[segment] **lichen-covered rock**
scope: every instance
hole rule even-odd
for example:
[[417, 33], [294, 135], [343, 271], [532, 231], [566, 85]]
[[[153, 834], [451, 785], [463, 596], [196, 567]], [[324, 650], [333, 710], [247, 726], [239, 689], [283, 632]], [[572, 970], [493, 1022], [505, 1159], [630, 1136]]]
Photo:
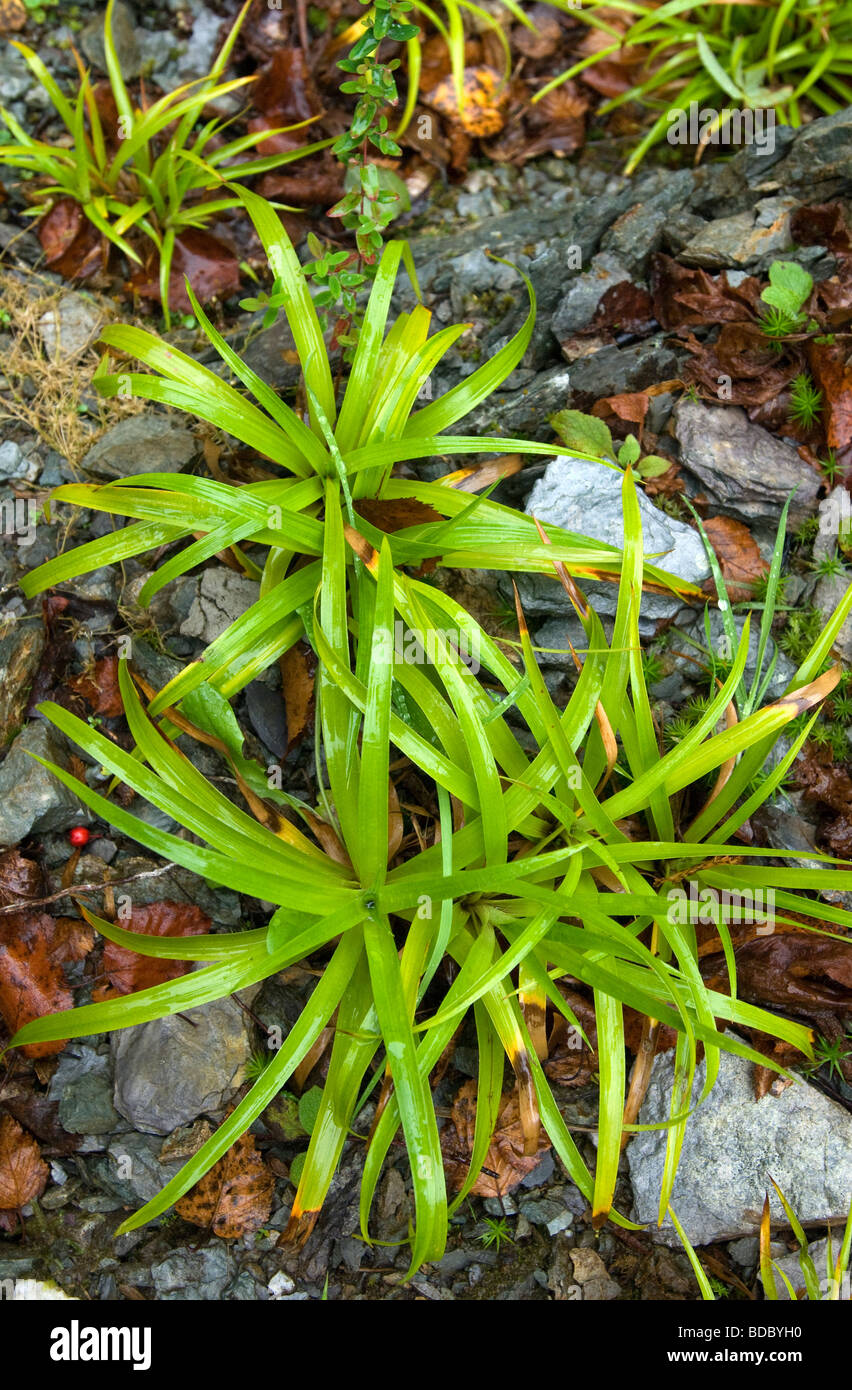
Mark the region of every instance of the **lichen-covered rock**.
[[[846, 1220], [852, 1187], [852, 1116], [803, 1080], [756, 1102], [752, 1082], [753, 1066], [746, 1060], [722, 1053], [718, 1078], [709, 1096], [695, 1111], [688, 1122], [671, 1204], [689, 1240], [696, 1246], [757, 1232], [766, 1192], [770, 1190], [773, 1221], [786, 1219], [770, 1180], [775, 1179], [801, 1222]], [[653, 1130], [636, 1133], [627, 1148], [636, 1219], [656, 1227], [666, 1145], [666, 1130]], [[674, 1060], [670, 1055], [656, 1058], [649, 1089], [639, 1116], [643, 1125], [668, 1119]], [[707, 1073], [703, 1061], [696, 1074], [691, 1104], [696, 1105]], [[668, 1221], [658, 1234], [667, 1244], [676, 1245], [679, 1239]]]

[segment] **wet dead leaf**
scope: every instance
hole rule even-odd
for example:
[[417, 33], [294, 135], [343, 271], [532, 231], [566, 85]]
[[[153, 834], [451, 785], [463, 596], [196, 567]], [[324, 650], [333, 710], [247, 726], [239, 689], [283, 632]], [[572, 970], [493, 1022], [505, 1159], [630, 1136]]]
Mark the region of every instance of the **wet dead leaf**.
[[445, 520], [434, 508], [414, 498], [401, 498], [397, 499], [359, 499], [355, 505], [356, 512], [377, 529], [386, 533], [393, 533], [413, 526], [439, 522]]
[[[238, 291], [240, 287], [239, 263], [233, 252], [211, 233], [199, 228], [187, 228], [176, 239], [169, 281], [169, 296], [172, 310], [190, 311], [191, 307], [184, 282], [187, 278], [202, 305], [214, 298], [224, 298]], [[144, 299], [159, 301], [160, 295], [158, 264], [154, 263], [134, 273], [129, 282], [137, 295]]]
[[287, 754], [293, 749], [314, 725], [316, 657], [309, 645], [302, 639], [281, 656], [279, 663], [282, 675], [282, 687], [285, 704], [287, 725]]
[[46, 262], [51, 269], [66, 278], [85, 278], [96, 271], [102, 260], [102, 238], [92, 223], [85, 217], [79, 204], [71, 198], [60, 198], [38, 224], [37, 234], [45, 254]]
[[[93, 990], [93, 999], [97, 1002], [142, 990], [184, 976], [192, 967], [190, 962], [146, 956], [107, 941], [104, 948], [102, 970], [108, 979]], [[164, 901], [133, 908], [128, 919], [119, 922], [124, 929], [156, 937], [192, 936], [210, 932], [211, 919], [194, 904]]]
[[0, 33], [18, 32], [26, 26], [28, 16], [26, 7], [21, 0], [0, 0]]
[[[486, 1197], [499, 1197], [513, 1190], [539, 1164], [542, 1154], [550, 1148], [550, 1142], [543, 1130], [540, 1131], [538, 1152], [529, 1156], [524, 1153], [525, 1136], [521, 1121], [517, 1091], [503, 1095], [496, 1128], [481, 1171], [471, 1190], [471, 1194]], [[462, 1086], [453, 1105], [451, 1119], [440, 1135], [447, 1175], [451, 1186], [457, 1189], [461, 1187], [467, 1175], [473, 1140], [476, 1112], [476, 1081], [470, 1080]]]
[[[72, 1007], [73, 1000], [62, 965], [84, 958], [94, 945], [94, 932], [85, 922], [68, 918], [54, 919], [44, 912], [27, 908], [24, 902], [21, 911], [0, 916], [0, 1014], [12, 1035], [29, 1021]], [[32, 895], [41, 879], [36, 868], [13, 849], [0, 856], [0, 897], [5, 905]], [[31, 1058], [45, 1057], [64, 1050], [65, 1041], [29, 1044], [22, 1051]]]
[[499, 72], [490, 67], [479, 66], [464, 68], [461, 106], [452, 77], [447, 77], [430, 90], [424, 97], [425, 102], [460, 125], [470, 135], [480, 138], [496, 135], [502, 130], [505, 122], [504, 110], [505, 94], [503, 81]]
[[655, 316], [666, 330], [689, 325], [701, 325], [750, 320], [756, 315], [760, 292], [760, 283], [756, 277], [748, 277], [735, 286], [729, 284], [726, 271], [714, 277], [701, 268], [688, 268], [660, 252], [653, 257], [650, 284]]
[[270, 1216], [275, 1177], [256, 1151], [254, 1137], [245, 1133], [194, 1187], [176, 1203], [176, 1210], [180, 1216], [224, 1239], [237, 1239], [258, 1230]]
[[[737, 991], [739, 996], [750, 1002], [808, 1019], [830, 1012], [842, 1018], [852, 1012], [852, 943], [805, 933], [790, 933], [760, 937], [737, 950]], [[706, 957], [701, 963], [702, 974], [709, 988], [727, 992], [727, 972], [723, 955]]]
[[123, 705], [118, 684], [118, 658], [114, 655], [109, 655], [95, 662], [91, 670], [72, 678], [69, 683], [72, 690], [84, 699], [94, 714], [109, 718], [120, 717], [123, 713]]
[[42, 1160], [38, 1143], [10, 1115], [3, 1115], [0, 1119], [0, 1211], [16, 1211], [40, 1196], [46, 1186], [50, 1171], [48, 1165]]
[[[269, 127], [290, 125], [307, 120], [317, 115], [322, 108], [304, 52], [300, 47], [278, 47], [273, 52], [269, 61], [260, 71], [251, 89], [252, 105], [267, 118]], [[291, 132], [292, 148], [305, 141], [305, 129]]]
[[826, 440], [829, 448], [835, 450], [844, 465], [852, 461], [852, 361], [850, 357], [851, 339], [837, 337], [833, 343], [813, 342], [808, 343], [808, 356], [814, 380], [823, 393]]
[[755, 582], [768, 572], [768, 567], [761, 555], [758, 547], [747, 526], [728, 517], [720, 516], [706, 519], [703, 524], [709, 540], [718, 559], [731, 601], [740, 602], [752, 596]]

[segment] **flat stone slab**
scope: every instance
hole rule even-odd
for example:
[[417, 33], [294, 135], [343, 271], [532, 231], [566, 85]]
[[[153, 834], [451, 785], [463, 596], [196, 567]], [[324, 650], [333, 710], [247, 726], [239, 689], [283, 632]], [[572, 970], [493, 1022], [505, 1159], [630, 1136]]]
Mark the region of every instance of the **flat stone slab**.
[[[769, 1178], [775, 1179], [801, 1222], [845, 1222], [852, 1190], [852, 1116], [803, 1080], [756, 1102], [752, 1086], [753, 1066], [746, 1060], [722, 1053], [718, 1080], [705, 1102], [693, 1114], [688, 1122], [671, 1204], [689, 1240], [696, 1246], [757, 1233], [766, 1192], [770, 1190], [773, 1221], [787, 1221]], [[680, 1244], [671, 1223], [656, 1227], [667, 1134], [662, 1130], [637, 1133], [626, 1148], [634, 1197], [634, 1219], [650, 1225], [655, 1235], [669, 1245]], [[649, 1089], [640, 1113], [640, 1123], [654, 1123], [668, 1118], [674, 1059], [671, 1054], [656, 1058]], [[697, 1069], [692, 1101], [696, 1105], [706, 1074], [704, 1062]]]

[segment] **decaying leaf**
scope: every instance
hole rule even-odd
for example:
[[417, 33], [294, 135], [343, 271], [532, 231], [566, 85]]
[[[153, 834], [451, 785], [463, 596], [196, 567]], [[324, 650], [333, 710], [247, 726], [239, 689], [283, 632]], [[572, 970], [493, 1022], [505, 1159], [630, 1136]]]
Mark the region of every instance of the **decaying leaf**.
[[467, 133], [476, 137], [488, 137], [499, 133], [503, 127], [505, 119], [503, 110], [504, 92], [501, 76], [495, 69], [483, 66], [465, 68], [463, 76], [462, 100], [460, 105], [452, 77], [446, 77], [423, 97], [428, 104], [462, 126]]
[[[99, 984], [93, 992], [93, 999], [98, 1002], [158, 985], [186, 974], [192, 966], [189, 962], [145, 956], [108, 941], [104, 948], [102, 968], [108, 982]], [[212, 926], [210, 918], [195, 905], [181, 902], [163, 901], [132, 908], [129, 918], [118, 923], [125, 929], [146, 935], [162, 937], [192, 936], [208, 932]]]
[[50, 1171], [48, 1165], [42, 1160], [38, 1143], [10, 1115], [3, 1115], [0, 1119], [0, 1211], [16, 1211], [40, 1196], [46, 1186]]
[[256, 1151], [254, 1138], [248, 1133], [241, 1136], [227, 1152], [193, 1188], [176, 1203], [176, 1210], [180, 1216], [198, 1226], [211, 1229], [215, 1235], [225, 1239], [236, 1239], [259, 1229], [269, 1217], [275, 1178]]
[[836, 451], [841, 461], [845, 464], [852, 462], [852, 361], [850, 357], [851, 339], [836, 337], [833, 343], [810, 342], [808, 346], [808, 356], [814, 380], [824, 396], [826, 425], [826, 439], [828, 447]]
[[689, 268], [659, 252], [653, 258], [650, 284], [655, 316], [664, 328], [670, 329], [691, 325], [701, 325], [754, 320], [759, 302], [760, 286], [757, 278], [749, 276], [735, 286], [730, 284], [726, 271], [714, 277], [701, 268]]
[[102, 260], [102, 238], [90, 220], [86, 218], [79, 203], [70, 198], [60, 198], [38, 223], [37, 234], [45, 254], [46, 261], [52, 270], [68, 278], [85, 278], [95, 272]]
[[355, 505], [356, 512], [371, 525], [385, 533], [392, 533], [417, 525], [434, 523], [443, 520], [433, 507], [414, 498], [400, 498], [398, 499], [359, 499]]
[[[169, 299], [172, 310], [191, 311], [185, 285], [187, 278], [201, 304], [206, 303], [215, 297], [227, 297], [240, 289], [240, 273], [238, 260], [231, 250], [210, 232], [200, 228], [188, 227], [176, 237], [169, 281]], [[159, 262], [155, 260], [131, 275], [131, 286], [141, 298], [160, 301]]]
[[123, 713], [123, 705], [118, 684], [118, 658], [112, 654], [96, 661], [91, 669], [71, 679], [69, 683], [72, 689], [86, 701], [93, 713], [108, 718], [120, 717]]
[[703, 524], [709, 540], [718, 559], [731, 601], [736, 603], [752, 597], [755, 582], [767, 572], [768, 568], [751, 533], [746, 525], [728, 517], [720, 516], [706, 519]]
[[288, 754], [314, 725], [316, 656], [306, 642], [300, 641], [282, 654], [279, 662], [282, 675], [282, 687], [286, 711], [287, 731], [287, 750]]
[[[15, 849], [0, 855], [0, 901], [4, 906], [22, 901], [21, 911], [0, 916], [0, 1014], [11, 1034], [29, 1022], [50, 1013], [72, 1008], [73, 999], [62, 968], [64, 963], [82, 959], [94, 945], [94, 932], [85, 922], [68, 918], [54, 919], [44, 912], [27, 908], [25, 899], [37, 896], [40, 879], [38, 866], [25, 859]], [[23, 1054], [34, 1058], [48, 1056], [63, 1050], [65, 1041], [29, 1044]]]
[[[852, 1012], [852, 943], [803, 932], [763, 935], [737, 950], [737, 992], [746, 1001], [806, 1018], [829, 1012], [845, 1015]], [[723, 955], [705, 957], [701, 964], [702, 975], [711, 989], [726, 990], [727, 971]]]
[[19, 31], [25, 27], [27, 22], [27, 10], [22, 0], [0, 0], [0, 33], [4, 34]]
[[[528, 1156], [524, 1154], [525, 1137], [520, 1117], [520, 1109], [516, 1090], [503, 1095], [496, 1128], [481, 1171], [471, 1190], [472, 1194], [487, 1197], [499, 1197], [513, 1190], [539, 1164], [542, 1154], [551, 1146], [543, 1128], [540, 1132], [538, 1153]], [[471, 1080], [462, 1086], [454, 1102], [450, 1123], [442, 1130], [441, 1141], [446, 1171], [451, 1187], [461, 1188], [467, 1175], [473, 1141], [476, 1112], [476, 1082]]]
[[845, 767], [834, 763], [829, 752], [809, 744], [796, 765], [796, 777], [805, 799], [819, 806], [827, 817], [820, 830], [820, 837], [828, 851], [843, 858], [852, 859], [852, 779]]

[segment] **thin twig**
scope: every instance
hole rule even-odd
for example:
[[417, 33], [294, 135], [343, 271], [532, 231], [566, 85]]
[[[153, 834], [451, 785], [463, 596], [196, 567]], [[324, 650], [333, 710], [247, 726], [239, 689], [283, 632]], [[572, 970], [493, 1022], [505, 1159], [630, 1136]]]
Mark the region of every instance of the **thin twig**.
[[143, 871], [124, 879], [114, 880], [106, 880], [102, 882], [69, 886], [41, 899], [29, 899], [22, 897], [19, 903], [13, 903], [0, 907], [0, 915], [18, 913], [32, 908], [44, 906], [67, 897], [73, 897], [76, 893], [93, 892], [102, 892], [109, 888], [123, 887], [138, 881], [157, 877], [167, 873], [177, 866], [170, 863], [153, 870]]

